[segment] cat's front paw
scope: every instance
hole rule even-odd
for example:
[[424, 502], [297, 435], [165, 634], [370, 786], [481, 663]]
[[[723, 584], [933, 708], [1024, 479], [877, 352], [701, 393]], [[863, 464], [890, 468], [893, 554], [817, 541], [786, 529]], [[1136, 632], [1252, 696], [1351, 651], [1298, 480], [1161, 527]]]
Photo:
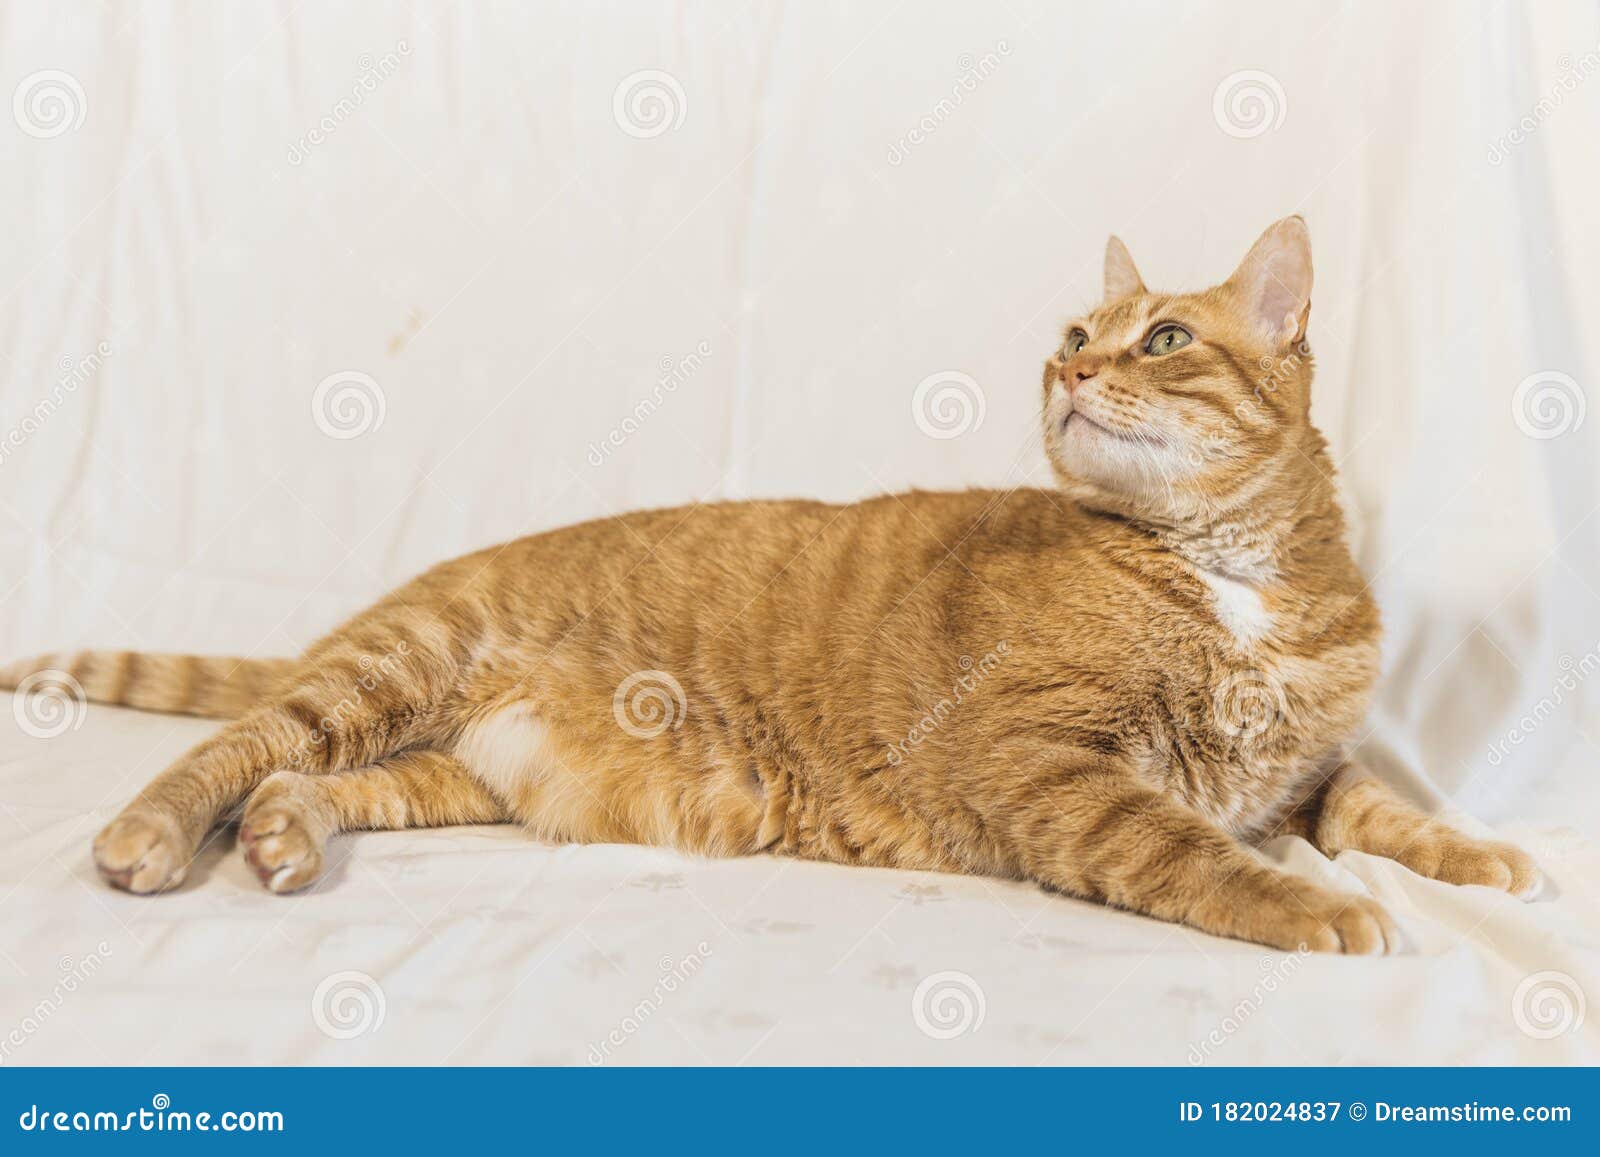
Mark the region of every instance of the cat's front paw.
[[1530, 899], [1542, 886], [1542, 873], [1533, 859], [1519, 848], [1504, 842], [1479, 840], [1457, 832], [1449, 831], [1441, 833], [1429, 833], [1413, 841], [1393, 858], [1419, 875], [1451, 884], [1485, 886], [1504, 891], [1523, 899]]
[[119, 889], [138, 894], [150, 894], [175, 888], [183, 882], [195, 850], [194, 845], [173, 822], [155, 812], [129, 809], [121, 814], [99, 833], [93, 845], [93, 854], [97, 869], [106, 881]]
[[1242, 896], [1229, 898], [1234, 910], [1228, 913], [1229, 934], [1286, 951], [1309, 951], [1354, 955], [1382, 955], [1398, 952], [1402, 944], [1398, 929], [1385, 909], [1369, 897], [1341, 892], [1284, 874], [1271, 881], [1263, 891], [1248, 899]]

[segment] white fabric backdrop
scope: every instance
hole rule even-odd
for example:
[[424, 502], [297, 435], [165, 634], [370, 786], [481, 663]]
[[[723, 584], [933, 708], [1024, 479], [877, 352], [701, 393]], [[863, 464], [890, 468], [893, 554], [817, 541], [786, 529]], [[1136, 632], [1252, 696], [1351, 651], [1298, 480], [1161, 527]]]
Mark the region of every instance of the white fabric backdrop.
[[[1366, 753], [1418, 793], [1522, 833], [1553, 868], [1561, 898], [1513, 912], [1486, 895], [1455, 896], [1358, 856], [1356, 875], [1420, 897], [1413, 937], [1454, 961], [1452, 991], [1490, 1026], [1468, 1040], [1413, 1005], [1437, 983], [1416, 960], [1360, 980], [1407, 1029], [1362, 1051], [1345, 1039], [1323, 1059], [1596, 1059], [1593, 1026], [1544, 1042], [1512, 1029], [1504, 1005], [1521, 976], [1553, 968], [1596, 992], [1595, 746], [1600, 631], [1599, 414], [1582, 420], [1597, 368], [1600, 15], [1588, 3], [1065, 5], [999, 5], [256, 5], [0, 5], [0, 82], [14, 97], [0, 196], [10, 226], [0, 242], [0, 655], [91, 645], [270, 655], [294, 653], [342, 617], [434, 561], [508, 537], [626, 508], [749, 496], [859, 497], [888, 488], [1048, 483], [1033, 428], [1037, 374], [1066, 314], [1095, 300], [1104, 235], [1119, 232], [1154, 286], [1180, 288], [1221, 279], [1267, 222], [1296, 211], [1310, 220], [1318, 270], [1310, 335], [1319, 360], [1315, 413], [1340, 459], [1363, 564], [1386, 615], [1385, 680]], [[309, 987], [342, 963], [285, 931], [309, 925], [428, 979], [386, 982], [396, 1023], [403, 994], [426, 989], [449, 1006], [365, 1042], [364, 1059], [582, 1059], [587, 1030], [446, 1049], [492, 1008], [451, 953], [476, 940], [513, 978], [548, 951], [625, 954], [523, 881], [572, 874], [604, 898], [638, 879], [763, 881], [772, 864], [697, 866], [656, 851], [536, 848], [512, 833], [381, 835], [340, 842], [353, 866], [307, 902], [260, 897], [232, 859], [181, 896], [145, 904], [99, 890], [84, 855], [95, 824], [205, 727], [93, 708], [80, 729], [48, 741], [0, 728], [4, 953], [8, 1007], [33, 1008], [63, 954], [82, 955], [110, 930], [118, 979], [91, 986], [18, 1059], [222, 1060], [205, 1038], [162, 1019], [179, 988], [226, 1020], [243, 997], [206, 976], [250, 977], [252, 1009], [292, 1009], [295, 1031], [230, 1045], [257, 1059], [348, 1059], [302, 1023]], [[858, 878], [795, 865], [773, 925], [805, 925], [827, 946], [796, 960], [805, 994], [745, 1025], [790, 1024], [751, 1059], [1182, 1060], [1190, 1020], [1239, 997], [1228, 947], [995, 884], [939, 881], [977, 906], [911, 904], [934, 948], [914, 963], [883, 961], [885, 993], [941, 968], [939, 950], [1016, 907], [1072, 926], [1055, 967], [1103, 974], [1106, 1010], [1150, 993], [1117, 955], [1162, 940], [1161, 967], [1189, 977], [1198, 950], [1217, 991], [1170, 997], [1178, 1029], [1042, 1028], [1051, 997], [978, 947], [946, 952], [1017, 1015], [1014, 1038], [973, 1035], [967, 1053], [938, 1052], [893, 1009], [828, 985], [829, 965], [874, 925], [833, 925], [818, 888], [851, 904]], [[1229, 1060], [1305, 1059], [1282, 1046], [1349, 1019], [1343, 972], [1277, 1013], [1295, 1031], [1241, 1033]], [[983, 422], [951, 438], [928, 437], [912, 413], [918, 382], [945, 371], [970, 375], [983, 399]], [[640, 1036], [631, 1059], [739, 1061], [743, 1037], [674, 1024]], [[614, 926], [639, 928], [638, 964], [698, 943], [647, 885]], [[679, 913], [713, 912], [728, 993], [769, 967], [730, 909], [704, 899]], [[539, 912], [539, 929], [499, 944], [457, 918], [518, 897]], [[372, 893], [355, 867], [371, 858], [430, 863], [431, 909], [404, 876]], [[585, 975], [593, 1030], [639, 1000], [638, 986]], [[409, 903], [406, 951], [352, 915]], [[518, 879], [494, 882], [449, 849], [480, 840]], [[268, 946], [240, 963], [221, 924]], [[707, 1023], [739, 1014], [702, 992]]]

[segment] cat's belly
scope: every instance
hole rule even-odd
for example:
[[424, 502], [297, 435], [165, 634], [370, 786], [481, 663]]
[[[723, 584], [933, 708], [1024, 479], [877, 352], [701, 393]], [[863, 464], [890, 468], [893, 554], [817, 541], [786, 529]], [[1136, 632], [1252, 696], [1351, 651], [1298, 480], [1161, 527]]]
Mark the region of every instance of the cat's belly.
[[598, 735], [564, 724], [528, 699], [509, 699], [483, 709], [464, 727], [452, 753], [537, 836], [557, 842], [657, 844], [705, 855], [738, 855], [758, 851], [779, 839], [782, 802], [770, 799], [761, 782], [745, 771], [746, 761], [684, 761], [674, 758], [670, 745], [652, 745], [650, 737]]

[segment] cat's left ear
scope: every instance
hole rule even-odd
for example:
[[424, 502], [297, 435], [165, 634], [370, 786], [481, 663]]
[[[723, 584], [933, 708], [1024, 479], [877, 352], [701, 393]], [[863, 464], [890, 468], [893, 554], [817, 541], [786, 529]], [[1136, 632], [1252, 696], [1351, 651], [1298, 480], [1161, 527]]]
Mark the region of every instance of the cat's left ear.
[[1274, 223], [1261, 235], [1227, 283], [1242, 299], [1248, 319], [1276, 349], [1304, 339], [1309, 316], [1312, 281], [1312, 264], [1309, 231], [1302, 217], [1292, 216]]
[[1127, 247], [1115, 236], [1110, 236], [1106, 245], [1104, 267], [1104, 300], [1110, 302], [1132, 295], [1147, 292]]

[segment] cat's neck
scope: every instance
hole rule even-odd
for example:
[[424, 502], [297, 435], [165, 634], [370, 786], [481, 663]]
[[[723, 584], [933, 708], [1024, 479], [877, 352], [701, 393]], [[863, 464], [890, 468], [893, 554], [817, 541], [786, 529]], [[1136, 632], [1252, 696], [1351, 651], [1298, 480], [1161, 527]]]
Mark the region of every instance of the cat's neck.
[[1258, 484], [1228, 509], [1206, 511], [1193, 518], [1169, 521], [1135, 520], [1164, 547], [1203, 573], [1260, 588], [1283, 581], [1287, 575], [1305, 575], [1307, 567], [1299, 565], [1312, 553], [1323, 554], [1332, 546], [1344, 560], [1350, 556], [1343, 542], [1343, 516], [1338, 504], [1332, 469], [1321, 439], [1316, 434], [1276, 471], [1263, 475]]

